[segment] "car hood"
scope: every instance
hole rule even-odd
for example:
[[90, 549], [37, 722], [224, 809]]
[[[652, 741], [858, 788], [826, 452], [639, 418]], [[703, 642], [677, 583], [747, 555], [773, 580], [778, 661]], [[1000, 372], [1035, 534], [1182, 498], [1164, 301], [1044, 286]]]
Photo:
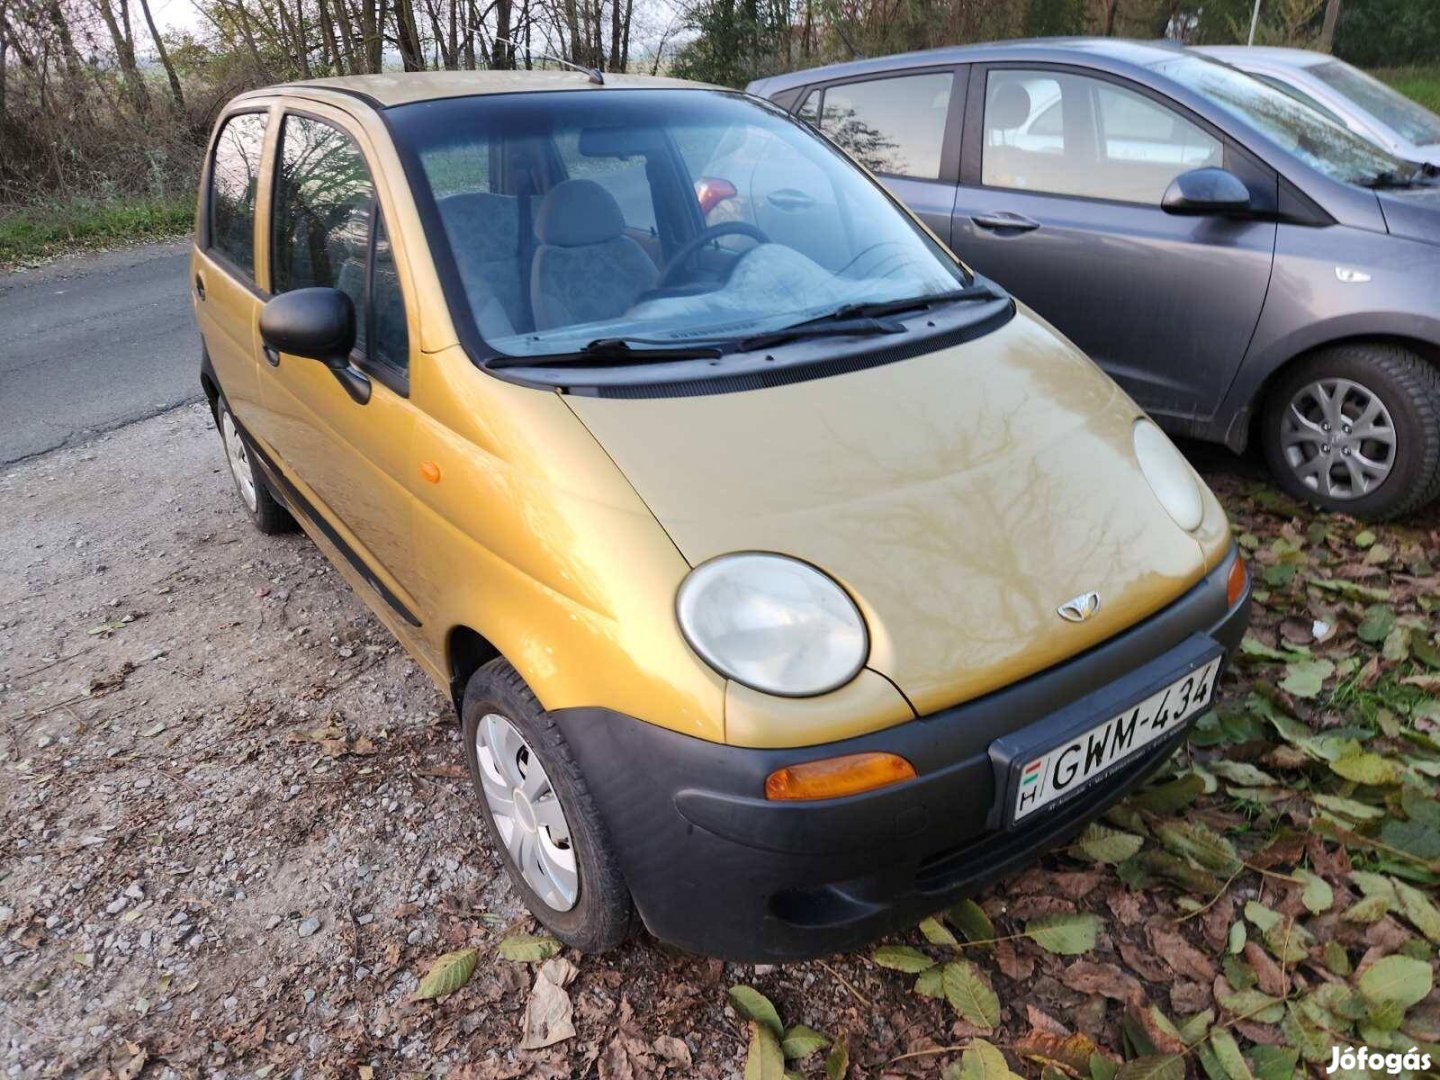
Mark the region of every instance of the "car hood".
[[[870, 668], [892, 680], [921, 715], [981, 695], [1081, 652], [1159, 609], [1202, 577], [1208, 561], [1199, 541], [1175, 525], [1154, 497], [1134, 460], [1132, 426], [1140, 410], [1085, 357], [1024, 309], [1005, 326], [979, 339], [880, 367], [759, 390], [641, 400], [572, 395], [566, 400], [634, 486], [691, 565], [734, 551], [775, 551], [814, 563], [846, 586], [865, 614], [871, 633]], [[1063, 620], [1056, 608], [1092, 590], [1101, 596], [1099, 612], [1080, 625]], [[1224, 515], [1207, 491], [1207, 529], [1224, 531]]]
[[1431, 244], [1440, 244], [1440, 182], [1431, 182], [1422, 187], [1385, 189], [1376, 193], [1386, 223], [1387, 231], [1392, 235]]

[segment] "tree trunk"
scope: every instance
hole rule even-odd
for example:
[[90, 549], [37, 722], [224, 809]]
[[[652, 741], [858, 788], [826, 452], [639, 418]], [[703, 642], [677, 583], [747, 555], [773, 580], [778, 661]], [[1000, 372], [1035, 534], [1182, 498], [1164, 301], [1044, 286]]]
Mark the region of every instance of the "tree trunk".
[[172, 97], [177, 110], [184, 110], [184, 100], [181, 85], [160, 34], [157, 29], [147, 0], [139, 0], [142, 12], [159, 58], [167, 76]]
[[1334, 36], [1340, 8], [1340, 0], [1327, 0], [1319, 45], [1320, 50], [1328, 53], [1333, 50]]
[[500, 69], [511, 69], [515, 68], [514, 49], [510, 43], [513, 33], [511, 24], [512, 8], [512, 0], [498, 0], [496, 7], [496, 41], [492, 50], [491, 66]]
[[109, 0], [97, 0], [97, 6], [111, 37], [127, 94], [138, 115], [148, 114], [149, 104], [148, 95], [136, 62], [132, 31], [129, 19], [128, 0], [118, 0], [118, 17]]

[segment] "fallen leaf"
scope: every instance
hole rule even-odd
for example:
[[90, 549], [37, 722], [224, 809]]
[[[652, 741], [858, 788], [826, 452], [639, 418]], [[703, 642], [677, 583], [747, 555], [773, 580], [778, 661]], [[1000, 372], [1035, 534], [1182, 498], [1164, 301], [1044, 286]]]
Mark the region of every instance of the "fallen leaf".
[[468, 983], [476, 967], [478, 955], [475, 949], [467, 948], [447, 953], [437, 958], [419, 984], [414, 996], [415, 1000], [435, 999], [454, 992]]

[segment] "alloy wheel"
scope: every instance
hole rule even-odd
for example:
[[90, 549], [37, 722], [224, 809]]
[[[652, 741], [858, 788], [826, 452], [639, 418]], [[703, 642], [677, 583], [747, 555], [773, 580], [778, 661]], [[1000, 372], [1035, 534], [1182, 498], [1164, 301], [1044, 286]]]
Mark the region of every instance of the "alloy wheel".
[[221, 430], [230, 469], [240, 495], [248, 509], [253, 513], [257, 511], [258, 499], [253, 469], [248, 454], [248, 450], [228, 410], [221, 409]]
[[548, 906], [557, 911], [569, 911], [578, 899], [579, 877], [571, 831], [556, 792], [539, 759], [515, 726], [501, 714], [487, 713], [476, 727], [475, 744], [483, 793], [500, 837], [528, 887]]
[[1280, 445], [1286, 463], [1300, 482], [1319, 495], [1339, 501], [1356, 499], [1374, 492], [1388, 477], [1396, 462], [1397, 434], [1390, 413], [1378, 394], [1364, 385], [1348, 378], [1326, 378], [1306, 384], [1294, 393], [1281, 422]]

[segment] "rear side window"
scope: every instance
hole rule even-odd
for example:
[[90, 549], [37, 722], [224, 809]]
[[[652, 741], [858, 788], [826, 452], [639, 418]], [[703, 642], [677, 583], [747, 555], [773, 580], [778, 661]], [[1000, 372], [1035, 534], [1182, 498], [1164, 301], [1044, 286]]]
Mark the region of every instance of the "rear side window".
[[937, 72], [832, 86], [824, 91], [819, 129], [864, 166], [877, 173], [934, 180], [940, 176], [941, 155], [954, 75], [950, 72]]
[[271, 272], [273, 293], [314, 286], [335, 288], [352, 297], [357, 317], [357, 349], [365, 352], [368, 315], [365, 302], [365, 286], [372, 213], [375, 202], [374, 185], [360, 150], [342, 130], [324, 121], [293, 114], [285, 117], [281, 131], [280, 160], [273, 199]]
[[223, 124], [215, 145], [208, 196], [209, 249], [223, 256], [253, 278], [254, 271], [254, 234], [256, 195], [267, 120], [266, 113], [244, 113], [233, 116]]

